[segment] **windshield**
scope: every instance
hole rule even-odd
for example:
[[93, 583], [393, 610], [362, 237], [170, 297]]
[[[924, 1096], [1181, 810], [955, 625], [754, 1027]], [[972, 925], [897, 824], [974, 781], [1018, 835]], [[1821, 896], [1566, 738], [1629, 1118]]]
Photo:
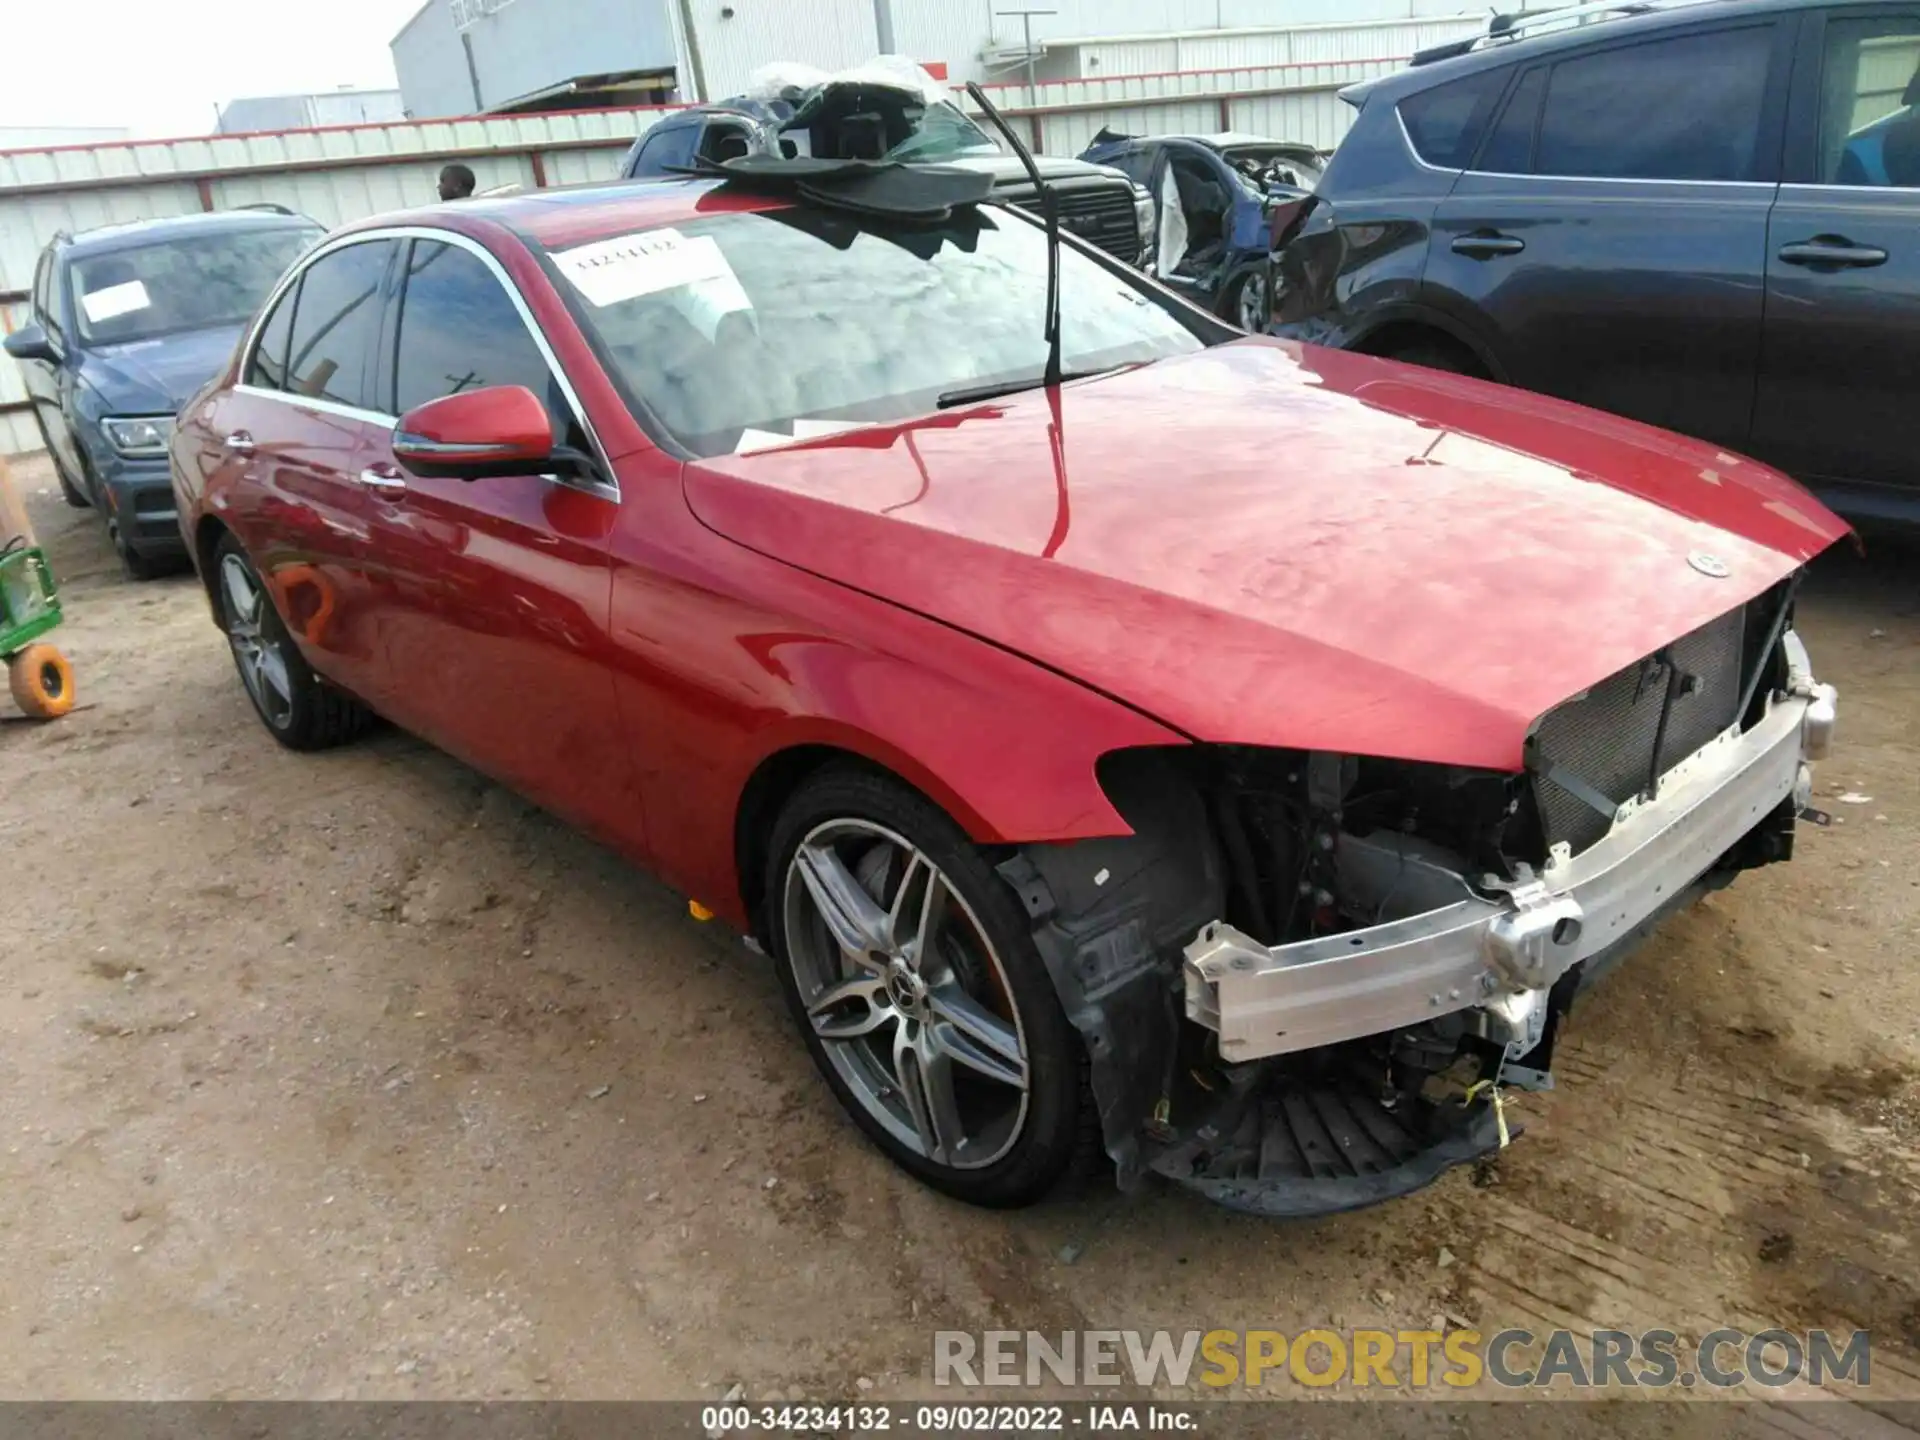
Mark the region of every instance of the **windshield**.
[[1264, 193], [1266, 186], [1277, 185], [1309, 190], [1316, 186], [1323, 173], [1321, 166], [1297, 152], [1272, 147], [1242, 146], [1229, 148], [1222, 153], [1244, 185], [1256, 193]]
[[[552, 253], [580, 320], [632, 396], [689, 452], [706, 457], [929, 412], [943, 393], [1022, 378], [1037, 384], [1044, 369], [1046, 242], [1039, 227], [997, 207], [962, 208], [940, 226], [904, 225], [815, 208], [719, 215]], [[1065, 371], [1096, 370], [1197, 351], [1211, 332], [1072, 247], [1061, 247], [1062, 360]]]
[[97, 345], [128, 343], [174, 332], [241, 324], [255, 312], [285, 268], [324, 233], [319, 227], [277, 227], [192, 236], [121, 249], [75, 261], [72, 269], [79, 333], [84, 341]]
[[942, 102], [929, 106], [919, 118], [914, 132], [887, 151], [887, 158], [899, 160], [927, 160], [974, 155], [998, 155], [998, 147], [982, 129], [953, 105]]

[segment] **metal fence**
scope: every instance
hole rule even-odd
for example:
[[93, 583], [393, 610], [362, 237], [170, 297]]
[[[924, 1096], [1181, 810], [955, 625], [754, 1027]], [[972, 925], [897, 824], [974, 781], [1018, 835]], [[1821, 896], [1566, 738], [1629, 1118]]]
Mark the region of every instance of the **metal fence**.
[[[671, 110], [671, 106], [508, 117], [488, 117], [0, 152], [0, 331], [22, 324], [37, 256], [57, 231], [275, 201], [331, 226], [433, 200], [437, 170], [455, 158], [473, 168], [480, 190], [512, 184], [535, 189], [610, 178], [633, 136]], [[1102, 126], [1141, 134], [1236, 130], [1333, 146], [1350, 118], [1335, 94], [1341, 86], [1398, 69], [1401, 59], [1384, 57], [987, 87], [996, 107], [1025, 128], [1038, 149], [1055, 155], [1076, 155]], [[0, 453], [38, 449], [40, 442], [17, 365], [0, 359]]]

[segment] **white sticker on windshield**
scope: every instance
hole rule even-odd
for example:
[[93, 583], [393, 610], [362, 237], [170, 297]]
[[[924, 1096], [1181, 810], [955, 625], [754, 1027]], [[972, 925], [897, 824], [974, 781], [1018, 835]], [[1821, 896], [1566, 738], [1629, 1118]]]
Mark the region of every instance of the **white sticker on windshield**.
[[87, 319], [96, 324], [122, 315], [150, 307], [151, 301], [143, 282], [136, 279], [83, 294], [81, 304]]
[[708, 236], [687, 237], [671, 227], [623, 236], [559, 252], [554, 257], [556, 263], [588, 302], [601, 308], [665, 290], [714, 282], [737, 289], [738, 281], [716, 242]]

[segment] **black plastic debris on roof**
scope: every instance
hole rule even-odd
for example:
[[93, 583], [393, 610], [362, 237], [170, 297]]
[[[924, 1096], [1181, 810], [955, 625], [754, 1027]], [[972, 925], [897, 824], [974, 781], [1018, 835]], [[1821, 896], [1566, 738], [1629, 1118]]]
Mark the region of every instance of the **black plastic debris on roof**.
[[947, 219], [955, 209], [984, 202], [992, 188], [992, 175], [982, 170], [928, 163], [779, 156], [755, 154], [719, 162], [702, 162], [687, 173], [720, 178], [739, 187], [793, 196], [810, 203], [869, 215], [937, 222]]

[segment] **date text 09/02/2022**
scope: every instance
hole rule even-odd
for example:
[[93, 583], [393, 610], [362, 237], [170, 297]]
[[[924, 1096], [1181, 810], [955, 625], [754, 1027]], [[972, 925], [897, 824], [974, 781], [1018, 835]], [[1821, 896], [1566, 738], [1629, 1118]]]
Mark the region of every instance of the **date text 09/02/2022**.
[[875, 1402], [852, 1404], [715, 1405], [701, 1411], [701, 1425], [709, 1437], [751, 1433], [836, 1434], [865, 1435], [889, 1433], [949, 1435], [959, 1434], [1140, 1433], [1191, 1434], [1199, 1430], [1199, 1415], [1193, 1408], [1151, 1403], [921, 1404]]

